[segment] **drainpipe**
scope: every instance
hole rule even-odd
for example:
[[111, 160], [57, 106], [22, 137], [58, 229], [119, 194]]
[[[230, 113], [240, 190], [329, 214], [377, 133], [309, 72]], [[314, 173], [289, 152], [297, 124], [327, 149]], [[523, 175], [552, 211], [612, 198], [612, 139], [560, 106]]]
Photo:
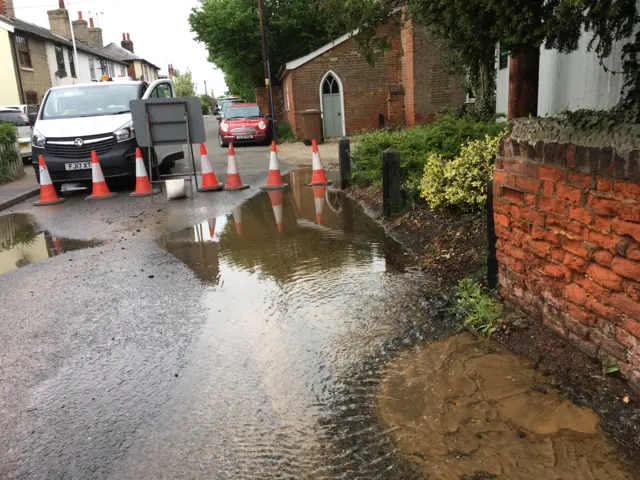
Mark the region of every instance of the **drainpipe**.
[[27, 104], [26, 99], [23, 87], [18, 55], [17, 50], [15, 43], [15, 33], [11, 33], [9, 37], [11, 42], [12, 50], [14, 61], [15, 72], [17, 73], [18, 79], [18, 84], [19, 94], [22, 100], [21, 104]]
[[[70, 16], [68, 15], [69, 26], [71, 34], [71, 38], [73, 46], [74, 56], [74, 63], [75, 61], [74, 68], [76, 76], [75, 80], [72, 76], [72, 81], [75, 85], [76, 80], [79, 79], [79, 67], [77, 51], [74, 31]], [[68, 73], [71, 75], [71, 72]]]

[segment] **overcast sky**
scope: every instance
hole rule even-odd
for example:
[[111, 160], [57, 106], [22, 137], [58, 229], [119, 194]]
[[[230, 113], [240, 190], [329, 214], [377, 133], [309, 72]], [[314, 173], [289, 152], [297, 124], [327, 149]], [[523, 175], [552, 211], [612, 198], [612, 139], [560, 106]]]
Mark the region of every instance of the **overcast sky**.
[[[197, 93], [204, 93], [204, 80], [210, 93], [212, 89], [216, 96], [224, 94], [226, 87], [222, 73], [208, 62], [205, 47], [193, 39], [188, 20], [191, 9], [199, 4], [198, 0], [174, 0], [170, 1], [138, 0], [64, 0], [72, 21], [77, 19], [77, 12], [82, 10], [84, 20], [94, 16], [94, 23], [99, 17], [99, 25], [102, 29], [104, 44], [121, 41], [123, 32], [128, 32], [134, 45], [135, 53], [161, 68], [161, 72], [166, 74], [168, 64], [172, 63], [174, 67], [183, 72], [188, 68], [192, 71], [194, 82], [197, 82]], [[58, 7], [58, 0], [13, 0], [17, 17], [44, 27], [50, 28], [46, 11]]]

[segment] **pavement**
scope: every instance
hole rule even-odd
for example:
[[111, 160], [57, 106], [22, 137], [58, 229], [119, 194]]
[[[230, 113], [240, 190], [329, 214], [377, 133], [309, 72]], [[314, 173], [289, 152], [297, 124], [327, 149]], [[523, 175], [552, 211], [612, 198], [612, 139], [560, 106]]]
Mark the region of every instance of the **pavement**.
[[26, 199], [34, 196], [39, 193], [39, 186], [36, 180], [35, 173], [32, 167], [30, 165], [24, 167], [25, 175], [17, 180], [4, 184], [0, 185], [0, 210], [3, 210], [19, 203]]

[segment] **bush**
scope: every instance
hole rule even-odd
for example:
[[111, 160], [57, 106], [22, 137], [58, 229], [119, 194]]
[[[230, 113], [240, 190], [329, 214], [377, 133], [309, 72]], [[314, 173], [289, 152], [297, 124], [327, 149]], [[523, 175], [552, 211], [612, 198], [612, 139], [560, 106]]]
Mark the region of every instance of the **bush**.
[[422, 198], [426, 199], [432, 207], [455, 207], [465, 210], [473, 210], [484, 207], [487, 198], [486, 185], [491, 176], [495, 157], [502, 134], [491, 137], [487, 136], [483, 139], [470, 141], [463, 145], [459, 155], [448, 161], [441, 155], [433, 154], [428, 157], [420, 188]]
[[289, 121], [283, 120], [276, 123], [277, 126], [278, 138], [281, 141], [291, 141], [296, 139], [295, 134]]
[[502, 315], [502, 304], [483, 289], [481, 285], [470, 278], [465, 278], [459, 282], [457, 290], [455, 304], [452, 310], [463, 317], [463, 326], [470, 330], [485, 334], [490, 336], [499, 324], [500, 319]]
[[453, 158], [460, 154], [462, 145], [470, 140], [481, 139], [488, 135], [493, 137], [503, 130], [504, 125], [493, 122], [478, 121], [467, 116], [456, 118], [450, 115], [441, 116], [435, 123], [418, 126], [408, 131], [398, 131], [382, 130], [363, 135], [360, 141], [354, 149], [352, 155], [354, 170], [354, 183], [359, 184], [367, 183], [381, 178], [381, 155], [384, 150], [391, 147], [399, 151], [401, 160], [401, 166], [402, 180], [406, 187], [418, 186], [428, 158], [431, 154], [439, 155], [445, 159]]
[[211, 110], [210, 106], [206, 103], [204, 99], [201, 98], [201, 104], [202, 114], [205, 115], [209, 115], [211, 114]]
[[16, 149], [16, 142], [18, 138], [18, 134], [17, 127], [11, 123], [5, 122], [0, 122], [0, 181], [5, 181], [10, 180], [14, 177], [10, 174], [9, 165], [16, 161], [18, 157], [18, 153]]

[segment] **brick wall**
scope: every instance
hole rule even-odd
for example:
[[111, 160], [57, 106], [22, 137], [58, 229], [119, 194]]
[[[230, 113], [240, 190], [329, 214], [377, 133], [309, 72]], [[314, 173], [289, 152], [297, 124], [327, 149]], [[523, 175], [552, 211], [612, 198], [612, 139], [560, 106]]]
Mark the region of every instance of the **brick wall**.
[[494, 175], [494, 202], [501, 295], [527, 312], [590, 356], [617, 361], [622, 373], [635, 385], [640, 387], [640, 150], [632, 149], [640, 137], [640, 125], [610, 135], [611, 142], [603, 135], [581, 136], [552, 129], [537, 128], [542, 123], [521, 121], [514, 129], [510, 137], [502, 141]]
[[[285, 118], [285, 113], [283, 91], [282, 86], [273, 86], [272, 88], [275, 112], [277, 121]], [[255, 89], [256, 97], [256, 102], [260, 107], [263, 113], [270, 113], [268, 90], [266, 87], [259, 87]]]
[[20, 75], [22, 87], [25, 94], [32, 91], [37, 93], [38, 102], [42, 101], [44, 95], [52, 85], [47, 57], [45, 41], [36, 36], [32, 36], [24, 32], [16, 31], [16, 34], [26, 37], [28, 42], [31, 60], [32, 68], [28, 68], [20, 67]]
[[423, 27], [413, 26], [413, 55], [414, 61], [413, 74], [415, 78], [414, 123], [423, 123], [433, 121], [435, 115], [445, 107], [461, 105], [465, 100], [466, 96], [461, 87], [458, 79], [448, 73], [442, 60], [442, 47], [437, 41], [433, 39]]
[[414, 32], [413, 23], [409, 21], [403, 24], [401, 35], [402, 48], [403, 52], [402, 63], [402, 79], [405, 90], [404, 103], [405, 101], [405, 125], [415, 125], [415, 87], [414, 64]]

